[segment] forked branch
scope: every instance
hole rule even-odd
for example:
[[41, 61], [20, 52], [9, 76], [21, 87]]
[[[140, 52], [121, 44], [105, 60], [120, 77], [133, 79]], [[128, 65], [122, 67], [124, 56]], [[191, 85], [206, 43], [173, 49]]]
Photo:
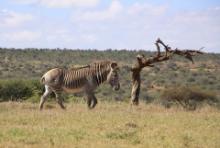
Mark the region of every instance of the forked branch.
[[[194, 63], [193, 59], [193, 55], [194, 56], [198, 54], [202, 54], [204, 53], [199, 50], [180, 50], [177, 48], [173, 49], [167, 45], [160, 39], [158, 37], [155, 44], [157, 49], [157, 53], [155, 56], [147, 58], [143, 55], [137, 55], [136, 58], [137, 59], [136, 63], [132, 66], [131, 70], [132, 74], [132, 83], [131, 100], [132, 104], [138, 105], [139, 101], [140, 86], [141, 84], [140, 73], [143, 68], [149, 66], [149, 67], [153, 67], [153, 64], [156, 63], [166, 61], [170, 59], [173, 55], [177, 55], [182, 56]], [[164, 48], [165, 52], [161, 53], [160, 45], [162, 45]]]

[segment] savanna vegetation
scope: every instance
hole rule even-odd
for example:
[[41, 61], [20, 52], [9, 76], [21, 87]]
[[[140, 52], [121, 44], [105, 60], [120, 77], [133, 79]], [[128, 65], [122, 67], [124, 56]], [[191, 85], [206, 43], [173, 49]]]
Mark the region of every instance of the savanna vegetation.
[[[220, 114], [219, 110], [220, 82], [220, 54], [206, 54], [195, 57], [195, 64], [192, 64], [183, 58], [174, 58], [164, 63], [158, 63], [153, 67], [145, 67], [141, 73], [142, 85], [140, 99], [142, 100], [139, 106], [130, 106], [131, 77], [130, 74], [131, 66], [134, 61], [137, 54], [143, 54], [147, 57], [155, 54], [154, 52], [138, 51], [114, 50], [110, 49], [105, 51], [91, 50], [81, 50], [55, 49], [51, 50], [41, 49], [8, 49], [0, 48], [0, 55], [0, 147], [74, 147], [79, 148], [84, 147], [107, 148], [124, 147], [129, 148], [138, 147], [142, 148], [151, 147], [183, 147], [216, 148], [220, 147]], [[44, 89], [39, 81], [44, 72], [55, 67], [63, 67], [70, 68], [75, 66], [86, 65], [94, 60], [112, 59], [119, 62], [120, 68], [121, 88], [119, 92], [112, 91], [109, 85], [105, 84], [97, 89], [97, 96], [99, 103], [94, 110], [87, 110], [82, 94], [76, 94], [70, 95], [64, 94], [67, 110], [61, 110], [56, 103], [53, 94], [45, 105], [45, 109], [41, 111], [38, 110], [39, 99], [42, 94]]]
[[220, 114], [218, 109], [207, 106], [200, 108], [193, 112], [184, 110], [180, 108], [174, 107], [169, 109], [151, 104], [147, 105], [143, 103], [136, 107], [131, 107], [127, 102], [109, 102], [101, 101], [97, 107], [93, 110], [88, 110], [83, 102], [71, 102], [67, 104], [67, 110], [62, 110], [53, 102], [47, 103], [46, 108], [42, 111], [38, 111], [38, 104], [28, 103], [9, 102], [0, 103], [0, 147], [16, 147], [30, 147], [37, 148], [41, 147], [70, 148], [121, 148], [155, 148], [159, 147], [176, 148], [220, 148], [220, 133]]
[[[38, 102], [41, 94], [43, 93], [43, 87], [40, 83], [39, 80], [43, 73], [54, 67], [63, 67], [70, 68], [76, 66], [85, 65], [97, 60], [111, 59], [118, 62], [121, 68], [120, 72], [121, 84], [121, 90], [117, 92], [112, 91], [110, 87], [106, 84], [105, 84], [98, 88], [97, 95], [98, 100], [110, 101], [114, 100], [128, 102], [130, 98], [131, 82], [130, 70], [137, 54], [142, 54], [148, 57], [156, 54], [153, 52], [149, 52], [142, 50], [134, 51], [108, 49], [104, 51], [92, 50], [88, 50], [52, 49], [8, 49], [0, 48], [0, 101], [6, 101], [10, 100], [17, 101], [22, 101], [24, 100], [32, 102]], [[141, 94], [140, 99], [144, 100], [145, 103], [155, 103], [164, 104], [164, 100], [170, 100], [167, 102], [173, 101], [173, 104], [177, 104], [175, 99], [163, 99], [166, 98], [172, 98], [176, 91], [174, 88], [197, 88], [203, 94], [210, 94], [208, 98], [198, 102], [210, 102], [210, 100], [215, 100], [214, 102], [208, 104], [215, 104], [214, 107], [218, 106], [220, 85], [220, 54], [215, 54], [209, 53], [207, 54], [201, 55], [194, 57], [195, 63], [193, 64], [183, 58], [174, 57], [170, 60], [162, 63], [158, 63], [153, 67], [147, 67], [143, 69], [141, 78], [142, 80]], [[65, 102], [77, 101], [82, 100], [82, 94], [75, 94], [73, 95], [65, 95]], [[191, 91], [186, 90], [186, 91], [179, 92], [182, 97], [188, 97], [193, 95]], [[182, 107], [187, 106], [182, 104], [184, 98], [180, 102]], [[214, 98], [216, 99], [210, 99], [209, 97]], [[192, 106], [199, 106], [195, 104]], [[193, 100], [191, 97], [189, 100]], [[166, 105], [171, 103], [165, 103]]]

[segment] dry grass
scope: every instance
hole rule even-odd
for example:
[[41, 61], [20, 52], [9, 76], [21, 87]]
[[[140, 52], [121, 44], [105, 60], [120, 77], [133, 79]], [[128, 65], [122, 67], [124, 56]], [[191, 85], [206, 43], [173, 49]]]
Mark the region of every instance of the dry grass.
[[62, 110], [55, 104], [47, 102], [47, 108], [39, 112], [37, 104], [21, 103], [0, 103], [0, 147], [63, 147], [75, 147], [79, 148], [83, 147], [88, 148], [116, 148], [120, 147], [124, 148], [135, 147], [139, 148], [154, 147], [171, 147], [175, 148], [180, 147], [217, 148], [220, 147], [220, 111], [207, 107], [201, 109], [194, 112], [189, 112], [173, 108], [168, 110], [156, 105], [147, 105], [141, 104], [140, 106], [131, 108], [127, 103], [112, 103], [102, 102], [93, 110], [88, 110], [85, 104], [81, 103], [75, 104], [68, 104], [66, 112]]

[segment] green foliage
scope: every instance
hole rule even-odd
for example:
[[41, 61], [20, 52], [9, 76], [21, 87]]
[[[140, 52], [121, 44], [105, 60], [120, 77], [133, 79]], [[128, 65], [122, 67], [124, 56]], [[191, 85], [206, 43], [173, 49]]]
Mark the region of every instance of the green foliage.
[[199, 103], [203, 102], [207, 103], [211, 105], [215, 105], [216, 103], [220, 103], [218, 99], [217, 98], [216, 93], [212, 91], [203, 90], [199, 88], [193, 87], [186, 87], [182, 86], [184, 87], [175, 87], [167, 89], [164, 90], [161, 96], [162, 100], [163, 98], [163, 103], [166, 107], [170, 107], [171, 104], [177, 103], [179, 104], [186, 109], [196, 109], [196, 107]]
[[33, 95], [33, 90], [31, 86], [26, 82], [22, 80], [3, 80], [1, 81], [0, 82], [0, 97], [1, 101], [4, 101], [9, 100], [9, 99], [13, 101], [14, 100], [24, 100]]

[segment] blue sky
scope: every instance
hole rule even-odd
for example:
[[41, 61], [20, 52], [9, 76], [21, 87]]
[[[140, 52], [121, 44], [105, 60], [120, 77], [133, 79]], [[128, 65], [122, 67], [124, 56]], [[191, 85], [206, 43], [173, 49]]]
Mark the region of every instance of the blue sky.
[[216, 52], [220, 53], [220, 0], [187, 0], [183, 1], [177, 0], [92, 0], [6, 0], [0, 0], [0, 47], [29, 48], [27, 47], [48, 48], [70, 48], [74, 49], [78, 48], [83, 49], [106, 49], [110, 48], [115, 49], [138, 49], [155, 50], [154, 44], [155, 40], [159, 37], [172, 47], [196, 49], [201, 47], [205, 47], [204, 51], [211, 52]]

